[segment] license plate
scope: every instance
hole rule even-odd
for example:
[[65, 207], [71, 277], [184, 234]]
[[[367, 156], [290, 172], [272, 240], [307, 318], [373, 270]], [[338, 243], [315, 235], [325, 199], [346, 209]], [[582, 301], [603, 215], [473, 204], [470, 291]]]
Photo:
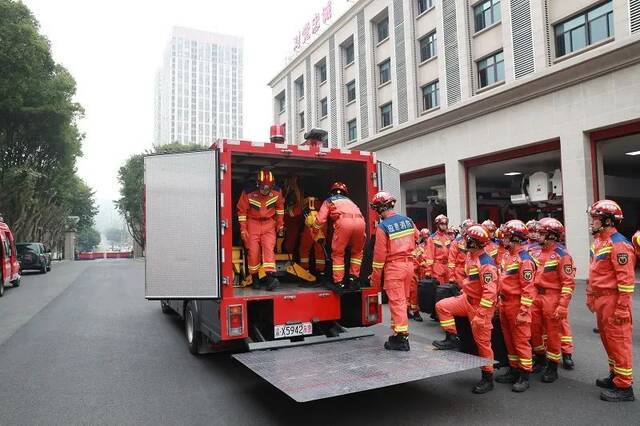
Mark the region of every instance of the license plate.
[[312, 326], [311, 322], [300, 323], [287, 325], [278, 325], [274, 326], [274, 335], [276, 339], [281, 338], [285, 338], [312, 334]]

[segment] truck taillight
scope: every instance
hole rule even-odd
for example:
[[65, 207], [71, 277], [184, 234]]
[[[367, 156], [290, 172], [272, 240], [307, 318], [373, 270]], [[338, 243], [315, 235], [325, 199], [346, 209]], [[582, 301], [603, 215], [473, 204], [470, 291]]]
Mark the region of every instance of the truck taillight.
[[239, 336], [243, 334], [243, 306], [240, 304], [236, 305], [231, 305], [227, 307], [228, 325], [228, 336]]
[[379, 311], [378, 295], [370, 295], [366, 297], [367, 303], [367, 318], [368, 322], [373, 323], [378, 321], [378, 309]]

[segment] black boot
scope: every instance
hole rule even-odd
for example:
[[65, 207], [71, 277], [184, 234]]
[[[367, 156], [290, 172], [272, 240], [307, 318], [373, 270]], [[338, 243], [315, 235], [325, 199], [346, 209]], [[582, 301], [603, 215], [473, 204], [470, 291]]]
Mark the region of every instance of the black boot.
[[439, 320], [436, 312], [434, 310], [434, 312], [430, 314], [430, 318], [434, 321], [438, 322]]
[[529, 372], [525, 371], [520, 371], [519, 374], [518, 380], [514, 383], [512, 387], [512, 391], [520, 393], [526, 391], [529, 387]]
[[257, 275], [251, 275], [252, 281], [251, 287], [255, 290], [261, 290], [263, 286], [263, 282], [262, 282]]
[[279, 287], [279, 281], [273, 273], [268, 273], [267, 276], [267, 281], [266, 290], [271, 291], [273, 291]]
[[573, 370], [575, 366], [574, 362], [572, 359], [572, 354], [568, 353], [563, 353], [562, 356], [562, 367], [567, 370]]
[[540, 355], [541, 354], [536, 354], [534, 357], [533, 369], [533, 373], [538, 373], [542, 371], [545, 367], [547, 363], [546, 358], [544, 354]]
[[409, 309], [407, 309], [407, 318], [409, 319], [413, 319], [413, 314], [411, 310]]
[[423, 322], [423, 318], [421, 316], [419, 311], [415, 312], [413, 312], [412, 315], [411, 319], [418, 322]]
[[388, 341], [384, 343], [384, 348], [388, 350], [405, 351], [409, 351], [410, 349], [408, 337], [407, 335], [393, 335], [388, 338]]
[[457, 350], [459, 347], [459, 340], [457, 336], [449, 332], [445, 332], [445, 339], [433, 341], [432, 345], [440, 350]]
[[476, 394], [483, 394], [493, 390], [494, 386], [493, 379], [493, 372], [488, 372], [482, 371], [482, 377], [480, 382], [473, 388], [472, 392]]
[[541, 381], [545, 383], [552, 383], [558, 379], [558, 363], [554, 362], [548, 362], [545, 371], [544, 371], [542, 376]]
[[609, 376], [605, 378], [601, 378], [596, 380], [596, 386], [606, 389], [614, 389], [614, 387], [613, 380], [615, 376], [613, 372], [612, 373], [611, 371]]
[[597, 334], [599, 333], [599, 328], [595, 327], [594, 327], [592, 331]]
[[519, 377], [520, 371], [516, 368], [510, 367], [508, 371], [507, 372], [496, 377], [495, 380], [496, 382], [506, 384], [511, 384], [516, 383]]
[[614, 386], [613, 388], [605, 391], [601, 392], [600, 397], [601, 400], [611, 402], [621, 402], [634, 401], [635, 399], [633, 389], [632, 387], [626, 388], [619, 388]]
[[353, 275], [349, 275], [348, 284], [348, 289], [352, 291], [356, 291], [361, 289], [361, 283], [359, 277]]

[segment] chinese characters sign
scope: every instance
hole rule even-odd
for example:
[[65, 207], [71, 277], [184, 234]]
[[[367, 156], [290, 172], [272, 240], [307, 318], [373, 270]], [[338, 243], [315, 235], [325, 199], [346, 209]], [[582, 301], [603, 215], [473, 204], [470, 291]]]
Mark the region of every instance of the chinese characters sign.
[[332, 0], [328, 0], [327, 4], [322, 9], [321, 13], [315, 13], [310, 21], [306, 22], [300, 31], [296, 35], [294, 38], [294, 52], [298, 52], [316, 36], [320, 33], [321, 25], [328, 25], [333, 17], [332, 4]]

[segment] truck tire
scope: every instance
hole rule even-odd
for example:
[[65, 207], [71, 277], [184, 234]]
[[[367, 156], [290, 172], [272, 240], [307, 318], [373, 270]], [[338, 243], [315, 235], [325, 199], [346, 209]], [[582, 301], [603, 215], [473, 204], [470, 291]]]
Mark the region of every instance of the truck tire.
[[47, 268], [47, 271], [51, 271], [52, 269], [51, 263], [50, 262]]
[[13, 281], [11, 283], [14, 288], [15, 288], [19, 287], [21, 283], [20, 281], [20, 277], [18, 278], [17, 278]]
[[198, 350], [200, 345], [201, 339], [201, 334], [198, 329], [198, 325], [197, 314], [190, 301], [185, 308], [184, 319], [185, 335], [189, 351], [194, 355], [198, 355]]
[[167, 314], [168, 315], [173, 313], [173, 311], [169, 306], [164, 300], [161, 300], [161, 309], [163, 314]]
[[40, 269], [40, 273], [42, 274], [46, 274], [47, 273], [47, 269], [46, 265], [43, 265]]
[[4, 282], [2, 276], [0, 276], [0, 296], [1, 298], [4, 294]]

